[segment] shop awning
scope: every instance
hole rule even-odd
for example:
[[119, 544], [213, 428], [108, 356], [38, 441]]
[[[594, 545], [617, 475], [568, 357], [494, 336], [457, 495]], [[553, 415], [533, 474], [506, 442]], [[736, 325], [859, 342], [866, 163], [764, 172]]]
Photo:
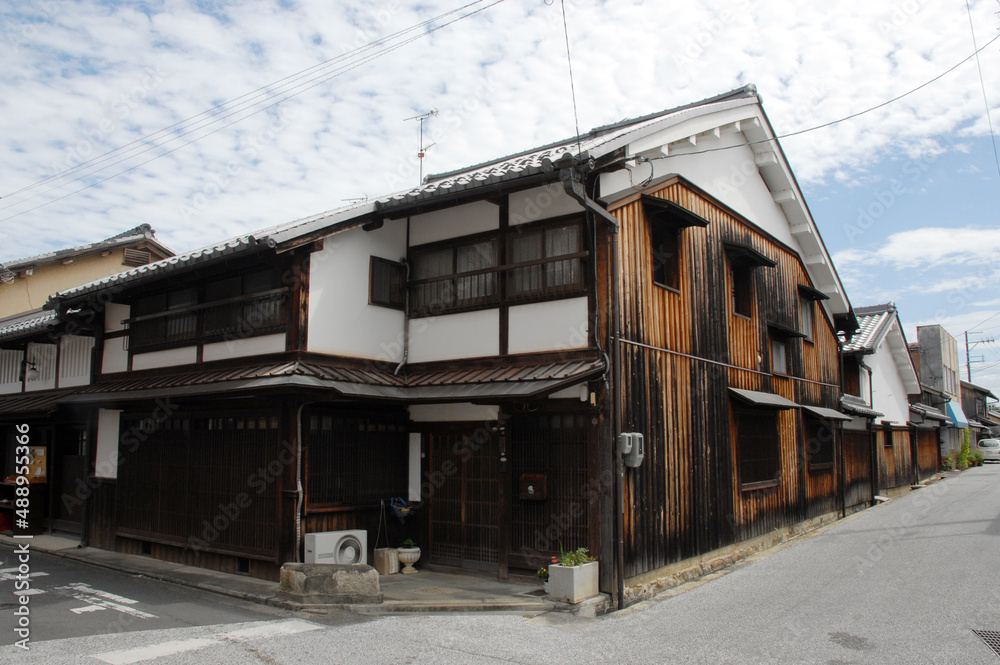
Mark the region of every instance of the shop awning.
[[735, 388], [729, 388], [730, 392], [739, 399], [756, 407], [762, 408], [779, 409], [799, 409], [800, 405], [776, 394]]
[[968, 428], [970, 424], [961, 407], [961, 405], [953, 401], [947, 403], [947, 414], [953, 426], [960, 428]]
[[848, 421], [853, 420], [853, 417], [836, 410], [817, 406], [802, 405], [802, 408], [806, 411], [818, 417], [830, 420], [839, 421]]

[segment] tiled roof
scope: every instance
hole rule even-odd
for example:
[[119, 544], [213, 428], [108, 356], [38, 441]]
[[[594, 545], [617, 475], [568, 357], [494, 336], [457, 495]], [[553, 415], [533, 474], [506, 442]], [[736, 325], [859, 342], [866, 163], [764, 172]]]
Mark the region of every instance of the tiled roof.
[[840, 400], [842, 408], [845, 412], [867, 417], [875, 418], [886, 415], [873, 409], [861, 398], [849, 395], [843, 395]]
[[917, 403], [909, 406], [910, 411], [920, 414], [922, 417], [942, 421], [947, 421], [948, 417], [940, 410], [924, 404]]
[[56, 323], [56, 313], [52, 311], [35, 310], [30, 312], [17, 315], [0, 320], [0, 339], [15, 337], [34, 333], [43, 330], [47, 327]]
[[894, 302], [872, 306], [855, 308], [855, 313], [858, 319], [859, 329], [853, 336], [850, 342], [844, 345], [843, 350], [847, 352], [873, 352], [889, 329], [896, 312]]
[[60, 401], [76, 392], [76, 388], [64, 389], [12, 394], [0, 396], [0, 414], [15, 414], [19, 417], [31, 414], [51, 414], [57, 409]]
[[142, 224], [126, 231], [100, 241], [65, 249], [56, 250], [26, 258], [8, 261], [3, 264], [7, 269], [14, 272], [91, 254], [138, 242], [143, 240], [155, 247], [161, 254], [170, 255], [174, 253], [155, 239], [155, 232], [149, 224]]

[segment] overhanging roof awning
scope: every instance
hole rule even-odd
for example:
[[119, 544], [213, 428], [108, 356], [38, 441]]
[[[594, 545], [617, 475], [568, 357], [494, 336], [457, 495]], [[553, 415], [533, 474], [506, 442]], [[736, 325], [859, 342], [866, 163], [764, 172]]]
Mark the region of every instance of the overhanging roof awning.
[[679, 228], [694, 226], [703, 227], [708, 226], [708, 221], [674, 202], [669, 200], [649, 195], [643, 193], [641, 200], [644, 212], [647, 218], [653, 223], [665, 224]]
[[255, 390], [297, 388], [326, 390], [345, 397], [399, 400], [411, 402], [446, 401], [469, 401], [487, 399], [522, 398], [541, 396], [579, 383], [602, 373], [605, 367], [604, 360], [598, 359], [557, 363], [449, 371], [425, 371], [404, 376], [386, 372], [327, 366], [311, 362], [289, 361], [256, 366], [209, 370], [170, 376], [154, 375], [144, 378], [132, 378], [92, 385], [68, 399], [64, 403], [98, 403], [176, 397], [205, 396]]
[[836, 410], [827, 408], [807, 405], [801, 405], [802, 409], [818, 417], [829, 420], [840, 421], [848, 421], [853, 420], [853, 417]]
[[806, 334], [793, 328], [773, 321], [768, 321], [766, 325], [771, 329], [789, 338], [807, 338]]
[[782, 409], [799, 409], [800, 405], [776, 394], [735, 388], [729, 388], [730, 393], [739, 399], [754, 406], [759, 408]]
[[937, 409], [923, 404], [912, 404], [909, 408], [911, 412], [919, 414], [925, 419], [937, 420], [942, 422], [946, 422], [950, 419], [944, 413]]
[[800, 284], [798, 287], [799, 292], [803, 295], [813, 300], [829, 300], [830, 296], [823, 292], [810, 286]]
[[17, 419], [28, 416], [47, 416], [55, 412], [64, 399], [75, 393], [78, 389], [60, 389], [35, 392], [19, 393], [4, 395], [0, 395], [0, 420]]
[[744, 244], [729, 242], [723, 243], [726, 254], [733, 260], [752, 267], [775, 267], [777, 263], [752, 247]]
[[953, 426], [960, 428], [968, 428], [970, 424], [961, 407], [957, 402], [948, 402], [946, 406], [947, 408], [947, 414]]
[[858, 397], [847, 395], [843, 395], [840, 400], [842, 408], [849, 413], [868, 418], [876, 418], [886, 415], [875, 410], [868, 406], [868, 404]]

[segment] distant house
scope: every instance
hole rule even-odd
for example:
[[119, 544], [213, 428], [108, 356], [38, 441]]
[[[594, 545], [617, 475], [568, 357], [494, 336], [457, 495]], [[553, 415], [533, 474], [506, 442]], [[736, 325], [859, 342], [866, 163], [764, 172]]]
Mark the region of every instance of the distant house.
[[962, 406], [961, 389], [959, 379], [959, 359], [957, 342], [941, 325], [930, 325], [917, 327], [918, 338], [916, 347], [911, 347], [911, 355], [916, 354], [917, 360], [914, 364], [920, 367], [921, 382], [924, 386], [923, 393], [933, 400], [935, 394], [947, 399], [943, 404], [943, 409], [948, 417], [948, 427], [941, 432], [940, 457], [953, 456], [962, 447], [963, 431], [969, 429], [970, 425]]
[[59, 291], [120, 272], [130, 267], [143, 265], [173, 256], [173, 252], [155, 239], [155, 233], [149, 224], [143, 224], [120, 234], [98, 242], [21, 259], [0, 263], [0, 320], [21, 313], [40, 309], [50, 295]]
[[938, 420], [946, 417], [939, 411], [910, 404], [921, 395], [920, 381], [909, 354], [908, 347], [895, 303], [855, 308], [860, 330], [843, 347], [844, 410], [856, 417], [845, 425], [845, 437], [861, 441], [870, 437], [879, 472], [879, 489], [884, 490], [910, 485], [918, 479], [928, 477], [938, 470]]
[[961, 381], [962, 407], [969, 421], [970, 426], [974, 434], [970, 439], [971, 443], [984, 438], [994, 438], [1000, 429], [1000, 420], [990, 414], [990, 399], [995, 403], [998, 399], [989, 389], [966, 381]]
[[[89, 303], [103, 302], [94, 332], [96, 380], [60, 402], [90, 414], [86, 538], [89, 545], [274, 579], [282, 562], [301, 558], [305, 533], [352, 529], [366, 531], [370, 548], [409, 535], [421, 543], [424, 563], [494, 571], [500, 579], [530, 573], [562, 548], [588, 547], [601, 561], [601, 588], [622, 603], [656, 590], [656, 579], [677, 562], [721, 555], [735, 542], [774, 539], [803, 523], [832, 519], [872, 499], [870, 444], [856, 456], [842, 441], [838, 336], [855, 332], [857, 319], [752, 85], [707, 100], [595, 129], [584, 135], [428, 179], [418, 188], [285, 224], [61, 291], [47, 303], [66, 326], [92, 313]], [[381, 506], [391, 497], [405, 497], [420, 507], [388, 537], [379, 529]]]

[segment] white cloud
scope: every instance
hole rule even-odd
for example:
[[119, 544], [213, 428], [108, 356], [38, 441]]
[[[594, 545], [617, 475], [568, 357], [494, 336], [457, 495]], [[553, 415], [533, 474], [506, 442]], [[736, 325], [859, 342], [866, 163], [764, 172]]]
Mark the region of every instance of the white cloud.
[[923, 227], [891, 234], [879, 248], [868, 250], [852, 248], [838, 252], [832, 257], [837, 265], [845, 267], [860, 265], [874, 266], [886, 264], [899, 269], [939, 267], [948, 264], [961, 268], [968, 278], [973, 271], [981, 279], [991, 276], [994, 270], [1000, 269], [1000, 229], [971, 227], [952, 228], [938, 227]]

